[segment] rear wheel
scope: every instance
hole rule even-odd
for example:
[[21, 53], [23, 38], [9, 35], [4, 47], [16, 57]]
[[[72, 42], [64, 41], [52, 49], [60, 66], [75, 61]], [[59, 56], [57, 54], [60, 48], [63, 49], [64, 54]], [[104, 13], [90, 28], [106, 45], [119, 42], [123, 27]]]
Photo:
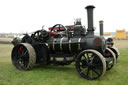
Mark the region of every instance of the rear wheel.
[[94, 50], [85, 50], [83, 51], [79, 54], [78, 55], [76, 61], [76, 67], [77, 71], [80, 75], [82, 77], [88, 80], [94, 80], [99, 79], [102, 75], [103, 77], [104, 72], [105, 74], [106, 68], [106, 63], [104, 58], [98, 51]]
[[13, 65], [18, 69], [21, 70], [27, 70], [31, 68], [33, 68], [31, 67], [35, 64], [36, 60], [36, 56], [34, 48], [29, 44], [27, 43], [21, 43], [19, 44], [18, 44], [13, 48], [11, 57]]

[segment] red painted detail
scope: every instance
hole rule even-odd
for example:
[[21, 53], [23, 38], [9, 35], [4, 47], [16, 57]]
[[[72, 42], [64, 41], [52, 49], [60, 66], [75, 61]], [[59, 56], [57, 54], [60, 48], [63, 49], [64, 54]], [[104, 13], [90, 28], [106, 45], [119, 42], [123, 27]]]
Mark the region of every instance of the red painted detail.
[[55, 36], [56, 38], [58, 34], [55, 32], [51, 32], [50, 30], [50, 34]]
[[[72, 29], [73, 31], [74, 27], [75, 26], [64, 26], [68, 29]], [[59, 30], [59, 27], [55, 27], [54, 30]], [[63, 27], [61, 27], [60, 30], [65, 30], [65, 28]], [[51, 31], [51, 27], [47, 29], [49, 29], [49, 31]]]
[[54, 33], [50, 31], [50, 34], [53, 35]]
[[54, 31], [54, 36], [57, 37], [57, 33], [55, 32]]
[[[65, 28], [64, 27], [58, 28], [60, 27], [56, 27], [52, 30], [65, 30]], [[51, 28], [47, 28], [50, 30], [51, 32]]]
[[19, 51], [22, 51], [22, 48], [20, 46]]

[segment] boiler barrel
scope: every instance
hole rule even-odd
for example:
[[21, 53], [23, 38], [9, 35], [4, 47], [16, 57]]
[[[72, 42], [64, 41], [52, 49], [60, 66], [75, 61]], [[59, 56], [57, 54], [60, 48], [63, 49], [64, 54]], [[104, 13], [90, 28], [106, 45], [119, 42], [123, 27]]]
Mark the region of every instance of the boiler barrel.
[[49, 41], [48, 46], [48, 48], [51, 54], [58, 52], [69, 53], [74, 53], [78, 52], [82, 50], [91, 49], [99, 50], [99, 51], [104, 49], [105, 47], [104, 46], [105, 42], [104, 39], [103, 39], [99, 37], [90, 37], [92, 38], [88, 37], [72, 38], [68, 39], [67, 37], [62, 37], [64, 38], [54, 38], [54, 39]]
[[83, 47], [87, 45], [85, 45], [86, 43], [85, 44], [86, 40], [85, 38], [72, 38], [68, 39], [67, 37], [65, 37], [61, 38], [54, 39], [51, 41], [49, 41], [53, 43], [50, 43], [49, 42], [48, 47], [50, 51], [50, 53], [59, 52], [69, 53], [73, 52], [77, 52], [83, 48]]

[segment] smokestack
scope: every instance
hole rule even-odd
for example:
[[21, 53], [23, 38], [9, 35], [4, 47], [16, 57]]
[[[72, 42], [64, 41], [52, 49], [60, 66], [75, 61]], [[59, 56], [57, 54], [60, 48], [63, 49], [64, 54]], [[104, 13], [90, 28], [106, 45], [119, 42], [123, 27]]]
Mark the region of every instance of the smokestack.
[[87, 28], [88, 34], [89, 36], [93, 36], [94, 34], [93, 21], [93, 10], [95, 7], [91, 5], [90, 5], [86, 7], [87, 11], [88, 23], [88, 30]]
[[100, 31], [100, 36], [104, 36], [103, 27], [103, 21], [99, 21]]

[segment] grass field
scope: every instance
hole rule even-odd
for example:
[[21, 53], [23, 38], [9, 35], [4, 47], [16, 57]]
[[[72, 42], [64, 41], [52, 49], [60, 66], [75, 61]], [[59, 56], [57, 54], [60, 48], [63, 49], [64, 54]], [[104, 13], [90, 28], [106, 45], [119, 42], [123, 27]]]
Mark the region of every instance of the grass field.
[[11, 44], [11, 41], [14, 39], [12, 38], [0, 38], [0, 44]]
[[14, 39], [12, 38], [0, 38], [0, 41], [6, 41], [10, 42]]
[[94, 81], [90, 81], [82, 79], [78, 74], [76, 71], [74, 64], [73, 64], [66, 66], [35, 66], [32, 70], [26, 71], [20, 71], [18, 70], [12, 65], [10, 55], [11, 57], [11, 51], [13, 47], [13, 45], [7, 44], [0, 44], [0, 85], [127, 85], [128, 83], [128, 45], [128, 41], [124, 40], [120, 40], [122, 41], [114, 41], [117, 43], [115, 44], [119, 49], [121, 54], [117, 63], [110, 71], [106, 71], [105, 75], [98, 80]]

